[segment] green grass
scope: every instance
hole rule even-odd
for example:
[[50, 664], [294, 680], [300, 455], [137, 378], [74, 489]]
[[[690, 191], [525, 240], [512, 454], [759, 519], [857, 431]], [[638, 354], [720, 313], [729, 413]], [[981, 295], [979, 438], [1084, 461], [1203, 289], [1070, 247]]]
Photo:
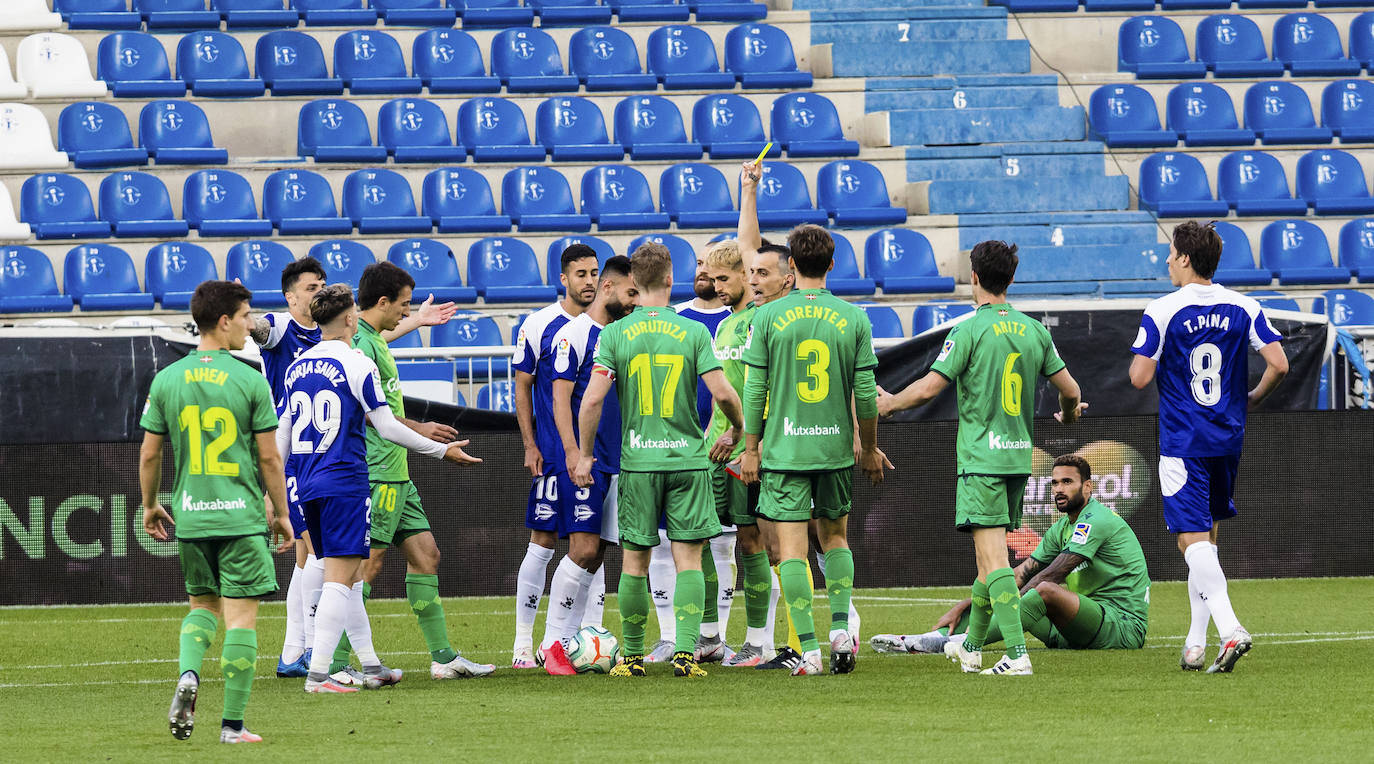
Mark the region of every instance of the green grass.
[[[216, 741], [222, 686], [217, 677], [218, 640], [206, 661], [196, 733], [184, 744], [168, 735], [165, 714], [176, 672], [177, 626], [186, 609], [173, 605], [0, 609], [0, 721], [6, 761], [161, 761], [186, 757], [246, 760], [532, 761], [711, 760], [946, 761], [1351, 761], [1364, 759], [1374, 744], [1369, 697], [1374, 671], [1367, 649], [1374, 638], [1374, 590], [1369, 579], [1233, 580], [1231, 598], [1257, 643], [1231, 676], [1180, 672], [1176, 663], [1189, 612], [1183, 583], [1155, 584], [1150, 635], [1145, 650], [1095, 653], [1033, 650], [1035, 677], [997, 678], [964, 675], [940, 656], [879, 656], [864, 648], [855, 675], [801, 679], [769, 672], [713, 668], [705, 680], [676, 680], [665, 666], [652, 667], [647, 680], [615, 680], [602, 676], [557, 678], [503, 669], [487, 679], [431, 682], [418, 630], [404, 601], [371, 602], [375, 643], [389, 664], [407, 670], [407, 679], [397, 688], [342, 697], [306, 696], [300, 679], [277, 680], [273, 672], [284, 624], [283, 605], [264, 606], [259, 631], [259, 675], [248, 710], [249, 727], [267, 738], [263, 746], [223, 748]], [[450, 634], [469, 657], [508, 666], [513, 619], [510, 598], [446, 600]], [[922, 631], [963, 591], [946, 589], [860, 590], [857, 601], [865, 634]], [[743, 632], [741, 600], [732, 616], [732, 642]], [[612, 603], [605, 619], [613, 631], [619, 623]]]

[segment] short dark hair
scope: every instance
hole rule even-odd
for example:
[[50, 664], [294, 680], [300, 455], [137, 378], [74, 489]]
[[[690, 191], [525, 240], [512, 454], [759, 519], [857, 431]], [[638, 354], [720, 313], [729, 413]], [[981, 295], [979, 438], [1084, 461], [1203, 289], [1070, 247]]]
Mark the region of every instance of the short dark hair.
[[785, 276], [791, 274], [791, 267], [788, 261], [792, 254], [790, 249], [786, 246], [769, 243], [765, 239], [764, 242], [756, 251], [759, 255], [771, 254], [776, 256], [778, 263], [778, 268], [780, 273]]
[[231, 281], [209, 280], [198, 285], [190, 301], [190, 312], [197, 327], [202, 333], [216, 328], [220, 317], [225, 316], [233, 317], [239, 310], [241, 305], [251, 301], [252, 293], [247, 287]]
[[814, 224], [803, 224], [794, 228], [787, 236], [787, 245], [799, 275], [809, 278], [821, 278], [830, 270], [833, 261], [834, 241], [830, 234], [823, 228]]
[[608, 259], [605, 264], [601, 267], [600, 274], [600, 280], [603, 281], [609, 276], [613, 276], [623, 277], [630, 276], [632, 271], [630, 258], [622, 255], [615, 255]]
[[406, 287], [414, 288], [416, 284], [412, 276], [400, 267], [389, 261], [383, 261], [366, 266], [361, 275], [359, 283], [358, 298], [359, 307], [364, 310], [372, 308], [384, 297], [394, 301], [398, 300], [402, 289]]
[[1214, 275], [1218, 267], [1223, 246], [1222, 239], [1215, 229], [1215, 223], [1200, 224], [1195, 221], [1187, 221], [1175, 226], [1172, 236], [1172, 242], [1176, 251], [1181, 255], [1188, 255], [1193, 270], [1200, 278], [1209, 279]]
[[585, 244], [575, 243], [565, 248], [561, 256], [560, 263], [560, 273], [567, 274], [574, 262], [586, 258], [590, 258], [597, 259], [597, 255], [594, 249]]
[[282, 293], [286, 292], [292, 288], [302, 275], [309, 273], [317, 275], [322, 280], [327, 279], [327, 275], [321, 263], [312, 256], [306, 256], [289, 264], [283, 268], [281, 275]]
[[666, 288], [669, 284], [669, 279], [672, 272], [672, 262], [670, 252], [664, 245], [650, 241], [646, 241], [634, 250], [630, 258], [632, 276], [641, 291], [652, 291]]
[[999, 241], [992, 240], [981, 242], [975, 245], [970, 255], [971, 268], [973, 273], [977, 274], [982, 289], [994, 295], [1001, 295], [1005, 293], [1015, 274], [1019, 262], [1017, 245]]
[[1085, 458], [1077, 454], [1065, 454], [1056, 458], [1053, 463], [1053, 467], [1072, 467], [1077, 469], [1080, 475], [1081, 481], [1085, 482], [1091, 480], [1092, 472], [1090, 465]]
[[319, 290], [312, 299], [309, 308], [312, 319], [319, 325], [329, 325], [345, 311], [351, 309], [355, 303], [352, 290], [347, 284], [336, 283], [327, 285]]

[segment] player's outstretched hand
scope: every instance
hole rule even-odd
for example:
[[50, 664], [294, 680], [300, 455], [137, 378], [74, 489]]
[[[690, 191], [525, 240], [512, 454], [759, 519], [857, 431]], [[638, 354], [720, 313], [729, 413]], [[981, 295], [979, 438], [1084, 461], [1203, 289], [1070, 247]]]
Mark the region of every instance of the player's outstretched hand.
[[756, 450], [752, 451], [746, 449], [742, 455], [740, 462], [740, 477], [747, 484], [753, 484], [759, 482], [759, 475], [760, 459], [759, 454]]
[[884, 480], [884, 468], [895, 469], [884, 453], [876, 447], [871, 450], [862, 451], [860, 462], [861, 468], [875, 486], [879, 484]]
[[715, 442], [710, 449], [709, 456], [710, 460], [717, 463], [723, 463], [729, 460], [737, 441], [730, 431], [726, 430]]
[[277, 554], [283, 554], [294, 549], [294, 532], [289, 520], [284, 516], [273, 515], [271, 524], [272, 540]]
[[742, 165], [740, 181], [742, 188], [752, 189], [757, 187], [761, 177], [761, 167], [752, 161], [746, 161]]
[[455, 314], [457, 309], [455, 302], [448, 302], [440, 304], [434, 304], [434, 296], [430, 294], [417, 311], [416, 315], [421, 325], [432, 326], [446, 324]]
[[595, 461], [594, 457], [582, 455], [578, 458], [577, 463], [571, 473], [571, 477], [575, 485], [584, 488], [592, 486], [593, 482], [591, 471]]
[[537, 478], [543, 476], [543, 460], [542, 455], [537, 446], [528, 446], [525, 450], [525, 455], [523, 465], [530, 473], [532, 477]]
[[1081, 401], [1076, 408], [1069, 412], [1056, 412], [1053, 417], [1062, 424], [1071, 424], [1081, 417], [1090, 404]]
[[161, 505], [157, 504], [151, 507], [144, 507], [143, 522], [144, 531], [159, 541], [169, 541], [169, 535], [163, 521], [170, 525], [175, 525], [173, 519]]
[[463, 466], [482, 463], [483, 459], [467, 454], [462, 448], [468, 445], [470, 441], [466, 439], [450, 443], [444, 455], [444, 460]]
[[880, 386], [877, 386], [877, 410], [880, 418], [890, 418], [895, 412], [895, 397]]
[[445, 444], [452, 443], [458, 439], [458, 431], [451, 426], [435, 422], [422, 422], [417, 425], [416, 430], [419, 434], [429, 439]]

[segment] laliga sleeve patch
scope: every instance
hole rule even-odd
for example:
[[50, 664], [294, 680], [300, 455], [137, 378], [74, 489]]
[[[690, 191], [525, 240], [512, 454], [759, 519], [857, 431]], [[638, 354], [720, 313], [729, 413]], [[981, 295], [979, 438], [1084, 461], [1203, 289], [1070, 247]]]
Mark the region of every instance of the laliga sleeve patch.
[[567, 337], [562, 337], [559, 341], [556, 349], [554, 367], [556, 371], [561, 373], [569, 370], [570, 362], [571, 343]]
[[1074, 528], [1069, 541], [1070, 544], [1086, 544], [1090, 536], [1092, 527], [1091, 523], [1077, 523]]
[[955, 340], [950, 338], [946, 339], [938, 356], [937, 357], [936, 361], [944, 361], [955, 346]]

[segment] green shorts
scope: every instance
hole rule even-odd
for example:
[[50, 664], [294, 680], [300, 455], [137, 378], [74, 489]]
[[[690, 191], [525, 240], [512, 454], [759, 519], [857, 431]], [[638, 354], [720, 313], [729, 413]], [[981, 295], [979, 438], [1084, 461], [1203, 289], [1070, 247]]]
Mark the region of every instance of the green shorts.
[[721, 525], [749, 526], [758, 524], [754, 511], [758, 506], [759, 492], [757, 485], [748, 485], [738, 478], [730, 474], [723, 463], [715, 463], [710, 470], [717, 515]]
[[721, 535], [721, 525], [716, 515], [709, 470], [686, 470], [678, 472], [631, 472], [621, 470], [617, 491], [619, 534], [623, 543], [642, 549], [656, 546], [659, 542], [659, 515], [666, 516], [667, 537], [672, 541], [699, 542]]
[[1062, 649], [1138, 649], [1143, 648], [1147, 627], [1132, 616], [1128, 616], [1110, 604], [1101, 603], [1079, 593], [1079, 610], [1073, 621], [1062, 628], [1053, 627], [1049, 636], [1043, 640], [1048, 647]]
[[194, 596], [214, 595], [229, 598], [256, 598], [276, 592], [278, 588], [274, 566], [266, 536], [258, 534], [231, 538], [179, 540], [178, 544], [181, 564], [185, 579], [187, 593]]
[[370, 534], [373, 545], [388, 546], [402, 541], [412, 535], [429, 531], [430, 527], [416, 488], [412, 481], [400, 482], [371, 482], [371, 527]]
[[1003, 527], [1009, 530], [1020, 528], [1022, 513], [1022, 505], [1028, 476], [976, 475], [959, 475], [956, 492], [956, 528], [961, 531], [984, 527]]
[[778, 472], [761, 472], [758, 516], [777, 522], [805, 522], [815, 517], [836, 520], [850, 513], [853, 478], [853, 468], [846, 468], [832, 471]]

